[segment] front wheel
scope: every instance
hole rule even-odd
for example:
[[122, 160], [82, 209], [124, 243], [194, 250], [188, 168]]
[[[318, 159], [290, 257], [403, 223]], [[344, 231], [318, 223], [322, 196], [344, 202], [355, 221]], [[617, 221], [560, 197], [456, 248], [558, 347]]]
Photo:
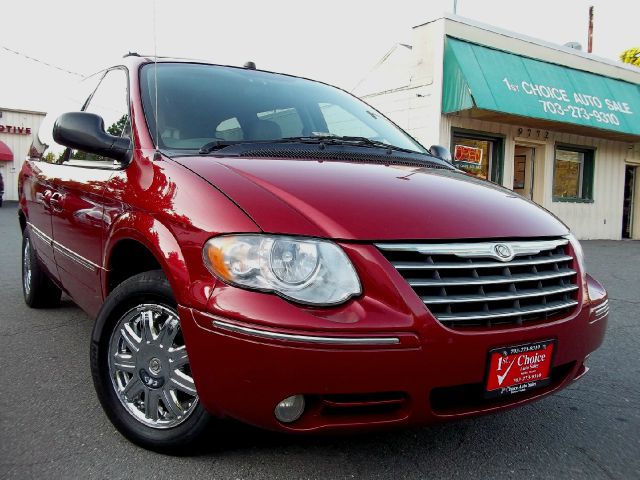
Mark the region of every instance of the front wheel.
[[196, 442], [209, 423], [209, 416], [199, 402], [192, 375], [175, 302], [168, 282], [161, 270], [139, 274], [125, 281], [109, 295], [99, 314], [95, 325], [91, 347], [91, 368], [95, 387], [104, 410], [116, 428], [131, 441], [146, 448], [172, 454], [183, 454]]

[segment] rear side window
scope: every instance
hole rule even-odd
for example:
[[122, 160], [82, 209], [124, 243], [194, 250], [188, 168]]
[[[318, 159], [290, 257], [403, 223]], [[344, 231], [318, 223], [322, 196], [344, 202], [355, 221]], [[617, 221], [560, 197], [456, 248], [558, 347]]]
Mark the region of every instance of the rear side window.
[[244, 138], [243, 131], [237, 119], [238, 118], [233, 117], [220, 122], [216, 128], [215, 133], [216, 139], [219, 139], [233, 141], [243, 140]]
[[385, 140], [379, 137], [376, 131], [369, 127], [365, 123], [343, 108], [338, 105], [327, 103], [320, 103], [319, 106], [329, 133], [333, 135], [346, 136], [360, 136], [372, 139], [381, 140]]
[[281, 137], [285, 138], [288, 137], [301, 136], [303, 133], [303, 124], [299, 114], [295, 108], [282, 108], [263, 112], [257, 114], [258, 119], [262, 121], [270, 121], [276, 123], [280, 129]]

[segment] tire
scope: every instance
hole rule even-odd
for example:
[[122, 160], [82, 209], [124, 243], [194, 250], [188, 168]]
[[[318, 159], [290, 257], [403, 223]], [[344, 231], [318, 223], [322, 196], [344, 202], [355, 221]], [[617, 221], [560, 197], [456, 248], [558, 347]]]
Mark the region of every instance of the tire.
[[211, 418], [198, 401], [179, 324], [177, 306], [168, 281], [162, 271], [149, 271], [131, 277], [115, 288], [107, 298], [99, 313], [93, 330], [90, 351], [91, 370], [96, 392], [106, 414], [115, 427], [130, 441], [147, 449], [174, 455], [193, 453], [193, 447], [207, 429]]
[[61, 293], [61, 289], [56, 286], [48, 276], [41, 265], [26, 229], [23, 234], [22, 249], [22, 286], [25, 303], [32, 308], [41, 308], [54, 307], [60, 304]]

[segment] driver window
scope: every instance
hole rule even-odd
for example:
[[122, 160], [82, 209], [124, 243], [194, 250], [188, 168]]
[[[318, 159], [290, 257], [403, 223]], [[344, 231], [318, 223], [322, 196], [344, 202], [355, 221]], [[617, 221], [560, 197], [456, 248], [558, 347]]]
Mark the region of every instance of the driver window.
[[[116, 136], [131, 138], [131, 128], [129, 114], [127, 83], [127, 76], [125, 70], [120, 68], [116, 68], [107, 72], [96, 89], [84, 111], [96, 114], [103, 118], [106, 132]], [[90, 160], [95, 167], [95, 161], [104, 161], [112, 164], [113, 160], [97, 155], [77, 150], [72, 150], [68, 160], [78, 164], [84, 160]]]

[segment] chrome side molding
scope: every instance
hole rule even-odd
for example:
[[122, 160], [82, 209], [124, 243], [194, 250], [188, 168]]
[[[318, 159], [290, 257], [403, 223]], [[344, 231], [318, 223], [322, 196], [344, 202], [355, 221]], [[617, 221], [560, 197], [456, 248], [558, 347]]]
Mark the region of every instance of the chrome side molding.
[[66, 247], [60, 243], [54, 240], [35, 226], [30, 222], [26, 222], [29, 228], [39, 239], [53, 248], [59, 253], [83, 267], [94, 272], [98, 269], [103, 269], [105, 268], [94, 263], [89, 260]]

